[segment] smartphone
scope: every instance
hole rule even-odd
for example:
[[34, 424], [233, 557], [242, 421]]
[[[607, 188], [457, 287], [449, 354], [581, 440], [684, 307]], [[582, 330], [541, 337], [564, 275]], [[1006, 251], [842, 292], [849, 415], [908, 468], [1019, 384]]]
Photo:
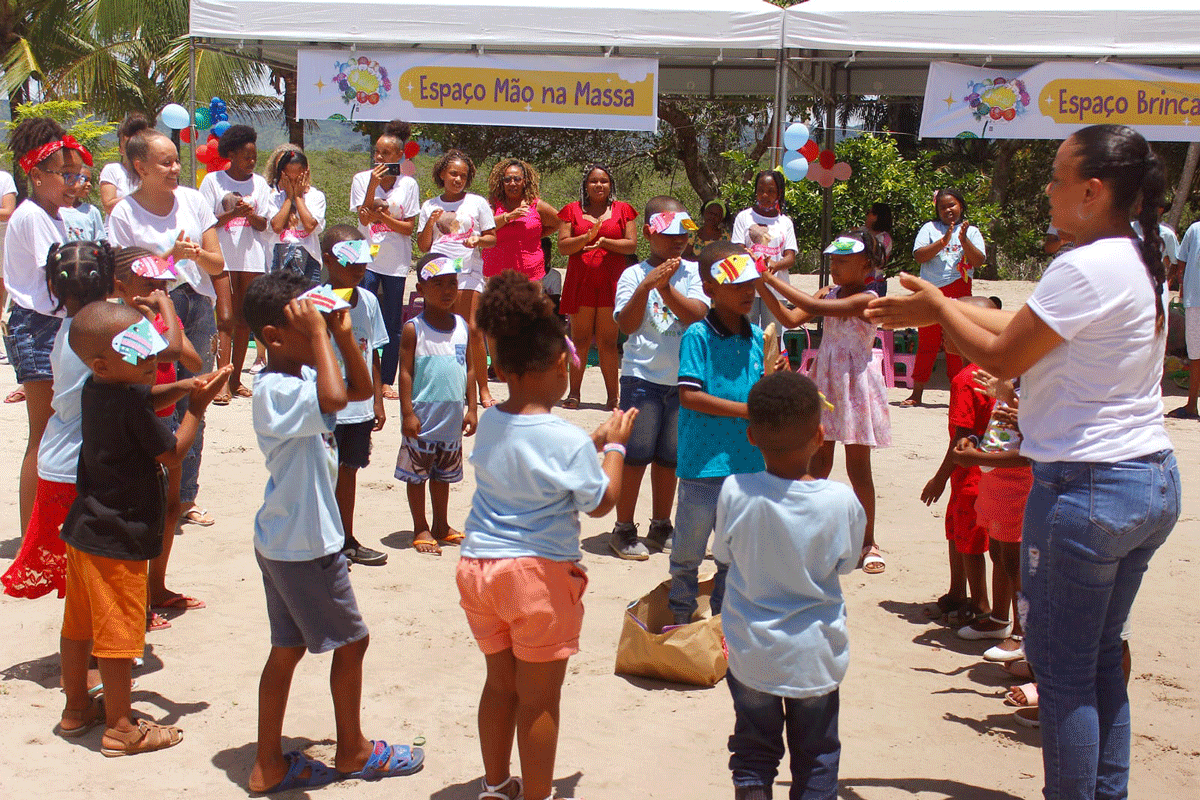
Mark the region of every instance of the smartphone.
[[401, 162], [396, 162], [394, 163], [386, 163], [387, 171], [388, 174], [394, 176], [399, 176], [401, 173]]

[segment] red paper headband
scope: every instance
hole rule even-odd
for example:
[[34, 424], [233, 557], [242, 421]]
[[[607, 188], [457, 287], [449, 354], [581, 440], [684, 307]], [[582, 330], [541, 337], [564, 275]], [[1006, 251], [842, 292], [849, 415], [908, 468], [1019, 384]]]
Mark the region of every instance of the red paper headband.
[[85, 164], [90, 167], [94, 165], [91, 153], [71, 135], [65, 134], [61, 139], [46, 143], [26, 153], [19, 161], [20, 166], [28, 173], [37, 165], [61, 149], [75, 150], [79, 152]]

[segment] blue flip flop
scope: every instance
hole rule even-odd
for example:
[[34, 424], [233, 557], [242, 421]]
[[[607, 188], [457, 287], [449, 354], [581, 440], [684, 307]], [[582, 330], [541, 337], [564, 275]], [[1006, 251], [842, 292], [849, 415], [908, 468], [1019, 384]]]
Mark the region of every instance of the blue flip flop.
[[[288, 770], [283, 779], [275, 785], [256, 794], [271, 794], [298, 788], [315, 788], [330, 784], [338, 780], [340, 776], [338, 772], [325, 764], [309, 757], [298, 751], [293, 751], [283, 756], [289, 765]], [[307, 766], [310, 770], [309, 777], [300, 777]]]
[[365, 765], [359, 771], [341, 774], [343, 779], [351, 779], [376, 780], [388, 777], [410, 775], [423, 768], [424, 752], [422, 748], [403, 745], [388, 745], [385, 740], [372, 741], [373, 750]]

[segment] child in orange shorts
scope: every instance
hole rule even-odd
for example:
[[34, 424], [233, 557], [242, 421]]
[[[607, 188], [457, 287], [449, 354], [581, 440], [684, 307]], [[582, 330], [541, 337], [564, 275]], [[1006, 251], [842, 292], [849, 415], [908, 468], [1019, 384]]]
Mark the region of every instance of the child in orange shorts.
[[[92, 370], [80, 393], [82, 440], [76, 484], [78, 494], [63, 524], [62, 538], [66, 543], [66, 597], [60, 649], [66, 703], [57, 732], [77, 738], [103, 719], [107, 724], [100, 747], [105, 756], [119, 756], [167, 748], [182, 740], [182, 730], [132, 717], [129, 692], [132, 662], [144, 650], [147, 561], [160, 553], [166, 501], [166, 466], [180, 464], [191, 446], [202, 414], [230, 372], [230, 367], [191, 382], [189, 410], [175, 436], [154, 414], [153, 403], [173, 403], [184, 395], [182, 387], [152, 395], [158, 355], [167, 345], [137, 309], [105, 302], [93, 302], [76, 313], [68, 337], [69, 348]], [[89, 697], [87, 686], [88, 655], [95, 655], [106, 690], [103, 705]]]
[[[477, 486], [467, 523], [457, 575], [462, 607], [487, 664], [487, 678], [480, 701], [479, 735], [485, 771], [481, 798], [547, 800], [553, 797], [552, 781], [558, 732], [558, 703], [568, 658], [577, 652], [587, 578], [581, 566], [579, 511], [598, 518], [612, 510], [619, 495], [624, 455], [636, 410], [615, 412], [591, 437], [550, 412], [566, 389], [571, 352], [563, 324], [539, 284], [512, 270], [491, 278], [479, 304], [478, 324], [489, 338], [498, 372], [509, 386], [509, 400], [482, 413], [472, 456]], [[514, 733], [519, 743], [524, 782], [509, 773]]]

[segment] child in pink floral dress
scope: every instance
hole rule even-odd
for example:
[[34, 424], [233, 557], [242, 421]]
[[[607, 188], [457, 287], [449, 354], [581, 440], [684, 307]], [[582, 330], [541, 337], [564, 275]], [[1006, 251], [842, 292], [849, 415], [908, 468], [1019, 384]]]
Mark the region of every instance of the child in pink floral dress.
[[[862, 316], [867, 304], [879, 295], [865, 286], [876, 268], [883, 264], [883, 250], [871, 232], [858, 229], [841, 234], [824, 252], [831, 255], [830, 275], [834, 285], [824, 296], [813, 296], [798, 290], [770, 272], [764, 274], [760, 292], [765, 304], [786, 327], [796, 327], [817, 316], [825, 317], [823, 336], [811, 376], [829, 403], [821, 414], [826, 441], [813, 457], [810, 473], [819, 478], [827, 478], [832, 468], [835, 443], [839, 441], [845, 445], [847, 473], [853, 489], [867, 516], [861, 567], [869, 574], [880, 574], [887, 568], [874, 537], [875, 493], [870, 461], [872, 448], [891, 446], [890, 419], [882, 370], [871, 359], [876, 326]], [[773, 289], [797, 306], [795, 310], [784, 308], [769, 289]]]

